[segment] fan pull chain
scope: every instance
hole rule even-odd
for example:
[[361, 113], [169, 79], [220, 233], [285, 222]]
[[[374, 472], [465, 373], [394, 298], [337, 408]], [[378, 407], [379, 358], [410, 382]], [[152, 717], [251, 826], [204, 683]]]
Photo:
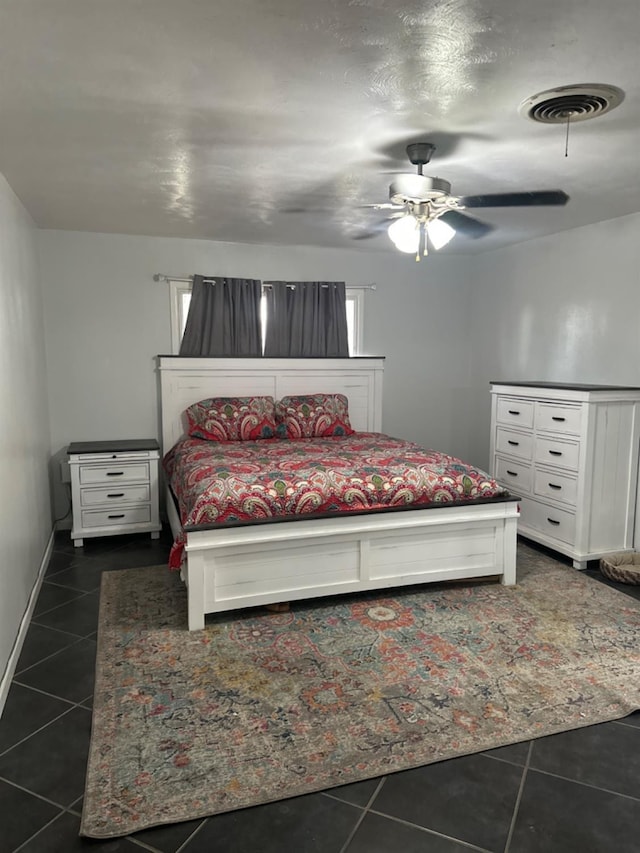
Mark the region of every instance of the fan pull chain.
[[565, 158], [569, 157], [568, 156], [569, 138], [570, 120], [572, 115], [572, 111], [568, 111], [566, 115], [567, 115], [566, 133], [565, 148]]
[[421, 258], [421, 254], [426, 257], [428, 255], [427, 240], [427, 236], [426, 225], [423, 223], [419, 223], [418, 227], [419, 231], [419, 237], [415, 260], [420, 263]]

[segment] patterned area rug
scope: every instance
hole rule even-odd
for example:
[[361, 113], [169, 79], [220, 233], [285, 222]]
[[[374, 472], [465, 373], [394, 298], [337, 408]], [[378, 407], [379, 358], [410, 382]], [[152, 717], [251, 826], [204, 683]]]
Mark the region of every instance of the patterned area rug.
[[438, 585], [295, 604], [289, 614], [251, 610], [208, 618], [206, 630], [190, 634], [186, 629], [186, 595], [178, 576], [161, 567], [107, 573], [103, 576], [93, 728], [81, 833], [94, 837], [112, 837], [160, 824], [181, 821], [315, 791], [445, 759], [625, 716], [640, 707], [640, 606], [638, 602], [528, 548], [519, 549], [517, 586], [509, 588], [493, 583]]

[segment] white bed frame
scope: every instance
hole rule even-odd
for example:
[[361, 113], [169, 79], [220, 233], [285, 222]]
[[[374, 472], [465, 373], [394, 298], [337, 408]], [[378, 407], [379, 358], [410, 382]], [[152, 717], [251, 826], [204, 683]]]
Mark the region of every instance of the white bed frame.
[[[206, 613], [322, 596], [414, 584], [498, 575], [504, 585], [515, 584], [517, 501], [511, 501], [293, 521], [187, 532], [182, 577], [188, 588], [188, 630], [203, 629]], [[341, 393], [347, 395], [352, 426], [359, 431], [382, 431], [382, 385], [384, 358], [325, 359], [187, 358], [159, 356], [161, 398], [163, 454], [183, 435], [182, 413], [192, 403], [210, 396], [272, 395], [276, 400], [288, 394]], [[166, 508], [174, 535], [181, 529], [173, 498], [167, 493]]]

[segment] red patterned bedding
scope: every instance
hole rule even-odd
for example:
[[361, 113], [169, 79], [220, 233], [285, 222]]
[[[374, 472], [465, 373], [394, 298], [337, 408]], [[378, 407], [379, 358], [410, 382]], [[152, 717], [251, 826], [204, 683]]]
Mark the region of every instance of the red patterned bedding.
[[[256, 441], [214, 442], [184, 437], [164, 457], [163, 463], [167, 478], [176, 497], [183, 527], [233, 525], [256, 521], [329, 514], [339, 514], [493, 498], [507, 493], [488, 474], [451, 456], [421, 447], [413, 443], [377, 433], [357, 433], [347, 436], [294, 440], [273, 439]], [[180, 568], [185, 538], [182, 533], [175, 541], [170, 557], [170, 568]]]

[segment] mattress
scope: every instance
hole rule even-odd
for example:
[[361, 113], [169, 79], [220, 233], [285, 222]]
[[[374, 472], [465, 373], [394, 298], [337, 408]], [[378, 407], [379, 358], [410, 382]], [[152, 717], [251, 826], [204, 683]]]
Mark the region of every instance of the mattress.
[[274, 439], [232, 442], [213, 442], [184, 436], [165, 456], [163, 465], [167, 480], [176, 498], [183, 531], [176, 539], [170, 555], [170, 568], [180, 568], [186, 532], [201, 529], [357, 513], [433, 507], [454, 503], [486, 500], [506, 496], [507, 492], [485, 472], [455, 457], [380, 433], [356, 433], [348, 436], [292, 440]]

